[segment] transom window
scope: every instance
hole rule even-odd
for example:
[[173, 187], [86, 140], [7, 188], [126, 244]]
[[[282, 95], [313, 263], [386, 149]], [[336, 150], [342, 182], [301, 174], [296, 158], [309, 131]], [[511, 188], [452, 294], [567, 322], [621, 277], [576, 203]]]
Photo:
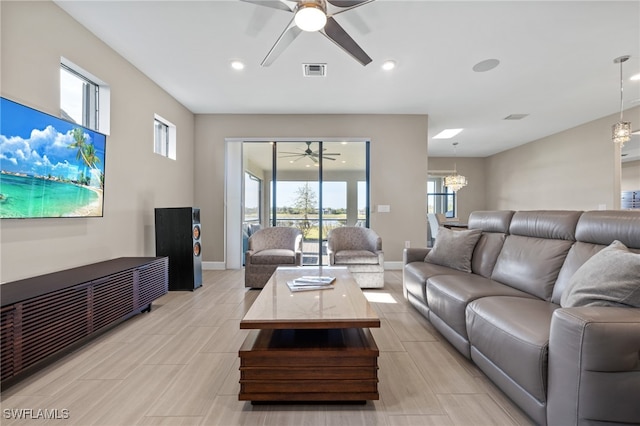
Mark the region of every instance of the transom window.
[[60, 72], [60, 114], [62, 118], [105, 134], [109, 134], [110, 120], [109, 114], [110, 106], [110, 89], [108, 85], [80, 67], [61, 57]]
[[174, 160], [176, 159], [176, 126], [156, 114], [154, 118], [154, 151], [155, 153]]

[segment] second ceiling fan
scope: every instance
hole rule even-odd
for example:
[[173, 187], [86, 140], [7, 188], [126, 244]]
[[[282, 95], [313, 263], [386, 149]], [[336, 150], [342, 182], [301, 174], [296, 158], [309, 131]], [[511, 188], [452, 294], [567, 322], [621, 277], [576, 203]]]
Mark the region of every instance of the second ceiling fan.
[[[310, 159], [314, 163], [319, 163], [320, 151], [318, 150], [313, 151], [311, 148], [312, 141], [306, 141], [306, 148], [300, 152], [290, 152], [284, 151], [280, 153], [286, 155], [281, 155], [281, 158], [296, 158], [290, 162], [294, 162], [306, 157]], [[335, 158], [332, 156], [340, 156], [340, 153], [327, 153], [325, 148], [322, 153], [322, 159], [330, 160], [335, 162]]]
[[[319, 32], [340, 47], [362, 65], [368, 65], [372, 60], [367, 54], [334, 19], [335, 16], [371, 2], [375, 0], [242, 0], [242, 1], [293, 13], [293, 17], [261, 63], [261, 66], [270, 66], [277, 58], [293, 41], [303, 31]], [[332, 10], [327, 10], [327, 2]]]

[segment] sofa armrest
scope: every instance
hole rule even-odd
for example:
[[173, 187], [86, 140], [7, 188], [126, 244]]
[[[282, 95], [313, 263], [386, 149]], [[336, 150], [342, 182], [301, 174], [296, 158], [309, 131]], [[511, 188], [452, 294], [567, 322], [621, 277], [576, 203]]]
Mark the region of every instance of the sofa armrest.
[[429, 248], [405, 248], [403, 252], [403, 265], [413, 262], [420, 261], [424, 261], [424, 259], [427, 254], [431, 249]]
[[609, 307], [558, 308], [553, 314], [550, 333], [548, 365], [548, 398], [547, 421], [548, 425], [576, 425], [591, 422], [614, 422], [640, 424], [640, 405], [637, 400], [640, 393], [640, 309]]

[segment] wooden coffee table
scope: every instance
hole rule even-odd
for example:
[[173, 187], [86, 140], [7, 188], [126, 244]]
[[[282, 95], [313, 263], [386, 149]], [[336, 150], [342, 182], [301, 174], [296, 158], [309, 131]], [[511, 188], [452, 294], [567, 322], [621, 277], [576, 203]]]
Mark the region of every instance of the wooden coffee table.
[[[346, 268], [320, 267], [279, 267], [260, 293], [240, 324], [240, 329], [253, 329], [247, 337], [239, 351], [241, 374], [239, 400], [247, 400], [255, 402], [298, 401], [362, 401], [379, 399], [377, 371], [378, 348], [369, 330], [370, 327], [381, 327], [379, 318]], [[287, 282], [303, 275], [329, 275], [337, 277], [331, 289], [293, 292], [287, 287]]]

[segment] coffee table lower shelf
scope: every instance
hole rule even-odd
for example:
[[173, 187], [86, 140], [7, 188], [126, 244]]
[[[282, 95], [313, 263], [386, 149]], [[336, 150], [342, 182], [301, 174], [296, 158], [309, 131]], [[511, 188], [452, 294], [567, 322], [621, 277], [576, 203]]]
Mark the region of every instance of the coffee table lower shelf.
[[240, 364], [240, 387], [239, 400], [259, 402], [348, 401], [379, 400], [377, 375], [379, 350], [369, 330], [358, 328], [338, 329], [252, 330], [239, 350]]

